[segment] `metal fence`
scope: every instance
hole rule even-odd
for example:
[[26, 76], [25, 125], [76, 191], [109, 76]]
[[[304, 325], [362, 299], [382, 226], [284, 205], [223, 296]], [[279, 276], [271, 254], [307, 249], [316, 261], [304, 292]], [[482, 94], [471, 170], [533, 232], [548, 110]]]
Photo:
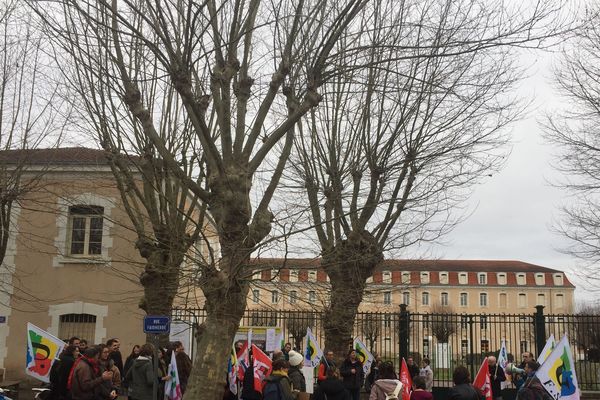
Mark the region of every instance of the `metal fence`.
[[[355, 320], [354, 335], [362, 340], [372, 352], [398, 365], [402, 357], [412, 356], [418, 364], [424, 358], [429, 358], [434, 372], [434, 387], [451, 387], [452, 370], [458, 365], [466, 365], [474, 376], [486, 355], [497, 354], [504, 339], [510, 362], [520, 363], [522, 352], [530, 351], [536, 356], [543, 347], [548, 337], [553, 334], [557, 341], [566, 333], [570, 339], [578, 381], [581, 389], [600, 391], [600, 315], [543, 315], [543, 307], [539, 306], [533, 314], [491, 314], [409, 313], [404, 306], [396, 313], [368, 312], [358, 314]], [[320, 343], [324, 343], [323, 313], [311, 311], [265, 311], [247, 310], [241, 322], [241, 326], [266, 327], [279, 327], [283, 333], [284, 339], [298, 349], [302, 349], [306, 328], [310, 327]], [[175, 309], [173, 319], [187, 322], [194, 326], [203, 322], [206, 314], [204, 309]]]

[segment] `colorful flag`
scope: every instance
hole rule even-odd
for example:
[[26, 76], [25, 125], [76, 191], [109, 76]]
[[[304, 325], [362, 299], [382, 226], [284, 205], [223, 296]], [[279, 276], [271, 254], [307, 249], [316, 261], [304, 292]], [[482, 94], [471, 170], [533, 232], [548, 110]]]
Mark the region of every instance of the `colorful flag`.
[[487, 356], [483, 361], [477, 374], [473, 382], [473, 386], [484, 396], [486, 400], [493, 400], [493, 397], [491, 387], [491, 380], [489, 372], [488, 359]]
[[65, 346], [64, 342], [47, 332], [28, 322], [27, 327], [27, 345], [26, 374], [31, 376], [44, 382], [49, 383], [50, 379], [49, 373], [53, 363], [58, 357]]
[[237, 394], [238, 390], [238, 386], [237, 384], [238, 380], [237, 378], [239, 366], [238, 363], [237, 356], [234, 343], [232, 346], [228, 363], [228, 373], [229, 389], [233, 394]]
[[554, 348], [555, 346], [555, 339], [553, 334], [551, 334], [542, 350], [539, 354], [538, 360], [537, 360], [540, 365], [543, 364], [546, 359], [550, 354]]
[[554, 399], [571, 400], [579, 400], [580, 396], [573, 358], [567, 336], [565, 335], [546, 359], [544, 363], [535, 374], [548, 392]]
[[304, 356], [304, 366], [314, 368], [319, 365], [320, 361], [323, 356], [323, 353], [316, 339], [310, 329], [311, 328], [307, 328], [306, 341], [306, 347]]
[[268, 355], [256, 346], [252, 344], [253, 371], [254, 369], [254, 389], [262, 394], [263, 382], [264, 378], [268, 376], [271, 372], [272, 366], [272, 362]]
[[410, 396], [412, 388], [412, 379], [405, 360], [406, 359], [402, 358], [402, 362], [400, 370], [399, 379], [403, 385], [402, 390], [402, 400], [410, 400]]
[[182, 395], [181, 387], [178, 372], [175, 353], [172, 353], [171, 360], [168, 369], [168, 375], [170, 376], [170, 380], [165, 382], [165, 400], [181, 400], [183, 396]]
[[361, 362], [363, 366], [363, 370], [365, 375], [370, 371], [371, 365], [374, 360], [374, 356], [372, 354], [367, 348], [363, 342], [357, 338], [354, 339], [353, 347], [356, 353], [357, 358]]
[[237, 354], [237, 358], [238, 368], [237, 367], [238, 379], [239, 381], [243, 382], [245, 372], [250, 364], [249, 349], [248, 344], [249, 343], [245, 342], [240, 350]]

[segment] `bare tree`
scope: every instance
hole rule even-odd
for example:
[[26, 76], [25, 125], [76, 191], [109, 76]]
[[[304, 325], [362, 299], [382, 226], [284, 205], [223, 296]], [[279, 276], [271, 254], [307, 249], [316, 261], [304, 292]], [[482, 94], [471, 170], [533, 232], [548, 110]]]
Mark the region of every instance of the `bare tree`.
[[568, 106], [558, 112], [552, 112], [547, 120], [546, 127], [547, 139], [556, 145], [557, 159], [556, 168], [565, 175], [564, 181], [557, 183], [572, 195], [568, 204], [562, 207], [563, 217], [556, 227], [559, 232], [571, 241], [571, 245], [562, 250], [587, 262], [587, 266], [580, 271], [592, 286], [598, 287], [600, 280], [597, 270], [597, 264], [600, 260], [600, 105], [600, 29], [597, 24], [600, 20], [600, 7], [590, 4], [586, 9], [581, 26], [564, 46], [562, 65], [557, 69], [556, 80], [558, 87]]
[[[289, 178], [304, 194], [300, 208], [307, 202], [311, 205], [307, 212], [322, 254], [322, 266], [330, 277], [332, 288], [330, 305], [325, 320], [326, 346], [342, 356], [351, 344], [353, 322], [364, 292], [366, 281], [384, 257], [384, 252], [397, 253], [411, 244], [434, 240], [453, 228], [458, 218], [451, 213], [470, 193], [470, 187], [501, 167], [504, 155], [501, 149], [508, 139], [504, 129], [523, 109], [517, 100], [507, 94], [520, 77], [513, 49], [519, 46], [539, 46], [541, 38], [553, 33], [545, 29], [555, 10], [544, 6], [530, 10], [506, 8], [503, 2], [440, 1], [389, 3], [378, 1], [370, 4], [373, 12], [363, 24], [373, 27], [358, 38], [346, 37], [346, 41], [366, 50], [359, 56], [368, 60], [369, 69], [353, 70], [328, 82], [324, 89], [323, 107], [312, 110], [302, 123], [303, 134], [297, 142], [294, 175]], [[350, 65], [357, 54], [351, 54], [344, 62]]]
[[439, 343], [448, 343], [451, 336], [458, 331], [458, 322], [456, 319], [456, 314], [454, 308], [437, 304], [432, 307], [427, 326], [431, 333], [431, 335], [435, 337]]
[[579, 309], [576, 314], [577, 318], [573, 322], [574, 340], [577, 345], [584, 350], [588, 360], [594, 362], [600, 362], [600, 306], [598, 305], [589, 304]]
[[[320, 88], [332, 71], [341, 69], [341, 55], [348, 50], [336, 44], [340, 35], [349, 29], [359, 30], [351, 22], [365, 4], [364, 0], [329, 2], [323, 0], [271, 3], [256, 0], [214, 1], [107, 1], [64, 0], [57, 2], [29, 0], [31, 4], [76, 68], [74, 81], [87, 83], [83, 97], [99, 97], [92, 103], [122, 116], [117, 122], [128, 120], [127, 129], [109, 125], [103, 132], [118, 130], [124, 135], [113, 139], [118, 150], [145, 149], [139, 156], [160, 160], [162, 171], [169, 171], [162, 183], [174, 182], [183, 200], [186, 190], [207, 207], [191, 214], [195, 227], [203, 227], [208, 218], [216, 240], [205, 240], [211, 256], [198, 263], [198, 284], [204, 293], [207, 318], [200, 329], [195, 364], [184, 398], [219, 399], [222, 394], [225, 376], [223, 370], [231, 343], [245, 309], [252, 267], [249, 259], [270, 233], [273, 216], [269, 207], [292, 147], [297, 121], [321, 101]], [[181, 105], [172, 118], [181, 118], [178, 132], [168, 132], [175, 124], [163, 125], [165, 112], [175, 104]], [[187, 145], [181, 147], [171, 145], [178, 140]], [[133, 133], [143, 139], [144, 146], [140, 145]], [[267, 177], [259, 186], [257, 177]], [[150, 246], [155, 245], [153, 236], [149, 236]], [[273, 161], [274, 167], [270, 171], [268, 161]], [[182, 212], [177, 208], [171, 215]]]
[[44, 170], [31, 171], [26, 160], [30, 154], [27, 150], [32, 150], [42, 145], [49, 147], [60, 141], [63, 125], [59, 122], [58, 111], [67, 112], [60, 104], [55, 95], [56, 86], [47, 78], [52, 76], [51, 67], [43, 57], [42, 48], [45, 43], [42, 35], [33, 29], [28, 11], [23, 5], [16, 1], [2, 0], [0, 4], [0, 264], [5, 268], [12, 267], [4, 264], [9, 240], [15, 234], [14, 217], [20, 201], [30, 192], [36, 188]]
[[379, 317], [378, 319], [378, 314], [368, 313], [362, 318], [362, 323], [360, 328], [365, 339], [367, 341], [369, 350], [372, 352], [378, 339], [381, 334], [381, 326], [383, 322]]
[[302, 343], [305, 336], [306, 336], [307, 328], [313, 328], [315, 325], [315, 318], [313, 312], [301, 312], [297, 313], [289, 314], [286, 323], [288, 332], [293, 337], [294, 343], [296, 349], [302, 349]]

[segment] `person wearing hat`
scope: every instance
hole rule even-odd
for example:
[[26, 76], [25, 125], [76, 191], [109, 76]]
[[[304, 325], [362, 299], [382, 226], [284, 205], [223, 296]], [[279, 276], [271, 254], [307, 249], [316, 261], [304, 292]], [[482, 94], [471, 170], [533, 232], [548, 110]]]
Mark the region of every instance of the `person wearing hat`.
[[300, 368], [302, 367], [303, 359], [303, 355], [293, 350], [290, 350], [288, 354], [290, 367], [288, 371], [288, 376], [292, 384], [292, 390], [300, 392], [306, 392], [306, 383], [305, 378]]

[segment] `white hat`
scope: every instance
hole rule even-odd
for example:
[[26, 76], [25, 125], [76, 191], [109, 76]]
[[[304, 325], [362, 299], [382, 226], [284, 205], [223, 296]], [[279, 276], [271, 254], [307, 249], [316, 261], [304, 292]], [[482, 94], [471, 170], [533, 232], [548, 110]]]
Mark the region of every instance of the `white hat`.
[[293, 350], [291, 350], [288, 355], [289, 355], [289, 362], [291, 366], [296, 366], [300, 365], [303, 361], [303, 355]]

